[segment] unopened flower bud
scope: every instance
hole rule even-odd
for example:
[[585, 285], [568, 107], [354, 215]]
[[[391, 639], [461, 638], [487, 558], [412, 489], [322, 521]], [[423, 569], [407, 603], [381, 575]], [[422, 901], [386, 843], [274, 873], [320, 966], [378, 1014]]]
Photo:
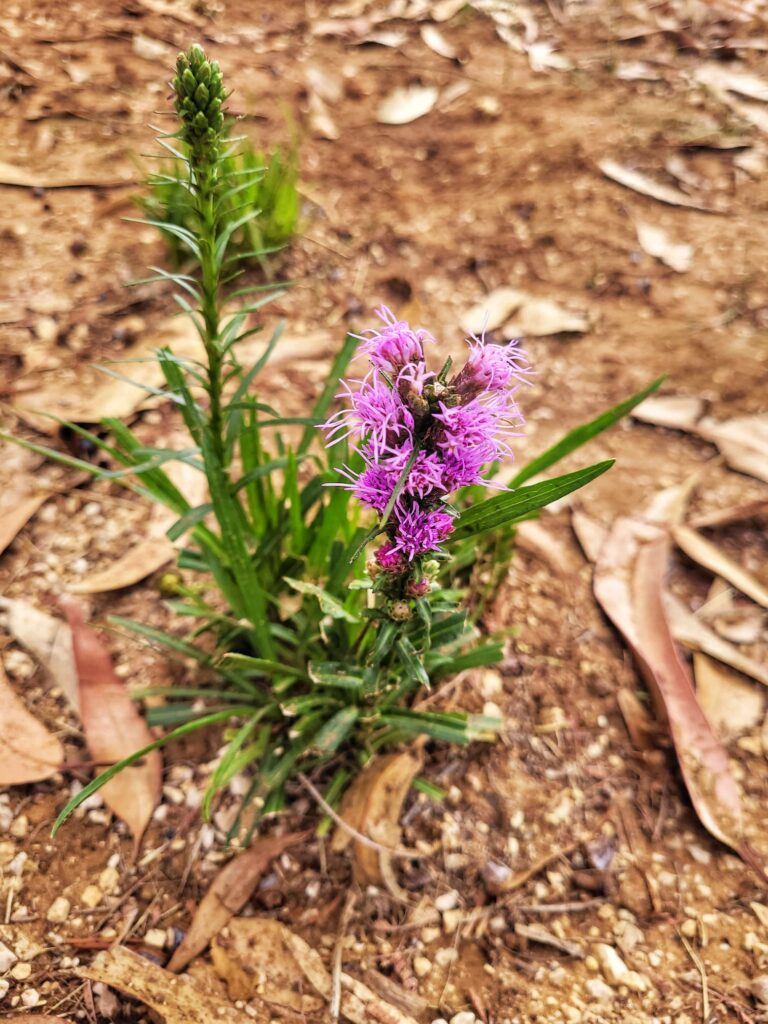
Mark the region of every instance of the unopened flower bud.
[[195, 101], [198, 107], [202, 109], [207, 107], [209, 99], [209, 94], [207, 86], [204, 82], [200, 82], [197, 86], [194, 95]]
[[198, 166], [208, 164], [215, 160], [220, 146], [224, 123], [222, 108], [226, 95], [220, 69], [217, 63], [208, 61], [201, 47], [195, 43], [186, 54], [180, 54], [176, 64], [176, 75], [172, 83], [176, 97], [175, 107], [181, 121], [179, 136], [190, 147], [192, 162]]
[[433, 559], [427, 560], [429, 561], [424, 562], [422, 567], [425, 574], [429, 579], [434, 579], [439, 574], [440, 568], [440, 563]]
[[366, 561], [366, 573], [371, 579], [375, 579], [383, 570], [381, 566], [374, 556]]
[[389, 617], [396, 622], [407, 622], [412, 616], [412, 611], [407, 601], [391, 601], [388, 607]]
[[410, 579], [406, 584], [406, 593], [410, 596], [416, 598], [422, 597], [429, 593], [431, 589], [431, 584], [429, 578], [423, 577], [419, 579]]

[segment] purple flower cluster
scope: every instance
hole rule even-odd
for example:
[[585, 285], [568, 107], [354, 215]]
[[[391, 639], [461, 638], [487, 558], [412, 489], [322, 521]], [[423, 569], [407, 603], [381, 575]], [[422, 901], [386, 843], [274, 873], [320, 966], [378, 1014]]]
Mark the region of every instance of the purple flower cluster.
[[484, 482], [483, 471], [489, 463], [512, 456], [508, 438], [518, 436], [523, 419], [513, 396], [520, 383], [526, 383], [530, 370], [525, 352], [514, 343], [500, 346], [472, 337], [466, 365], [449, 380], [447, 367], [438, 374], [427, 369], [424, 345], [435, 341], [426, 331], [413, 329], [384, 306], [375, 311], [384, 326], [363, 333], [360, 351], [367, 355], [372, 369], [354, 388], [342, 382], [348, 405], [323, 424], [329, 446], [349, 437], [357, 439], [365, 465], [359, 475], [345, 469], [346, 486], [362, 504], [383, 515], [390, 508], [385, 527], [388, 539], [376, 554], [380, 568], [391, 573], [404, 572], [417, 557], [437, 550], [453, 528], [453, 516], [444, 499], [460, 487]]

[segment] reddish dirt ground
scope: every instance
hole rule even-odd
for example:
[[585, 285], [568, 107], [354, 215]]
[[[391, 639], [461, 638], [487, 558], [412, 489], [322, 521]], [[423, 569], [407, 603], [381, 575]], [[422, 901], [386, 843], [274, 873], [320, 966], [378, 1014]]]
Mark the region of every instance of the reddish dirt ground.
[[[221, 61], [245, 132], [263, 146], [287, 137], [286, 120], [300, 130], [304, 230], [279, 269], [299, 282], [269, 313], [287, 318], [290, 350], [268, 379], [288, 410], [301, 409], [320, 385], [345, 330], [366, 326], [374, 306], [384, 301], [459, 350], [462, 314], [491, 290], [508, 285], [589, 314], [589, 331], [525, 339], [538, 377], [523, 401], [528, 423], [521, 459], [666, 372], [663, 393], [701, 397], [716, 418], [765, 412], [768, 383], [768, 234], [768, 155], [765, 106], [699, 83], [701, 67], [766, 71], [766, 18], [737, 4], [536, 3], [466, 6], [438, 25], [459, 59], [441, 57], [424, 43], [420, 30], [446, 4], [264, 4], [230, 0], [199, 6], [171, 1], [10, 3], [0, 13], [0, 92], [3, 108], [0, 352], [4, 426], [32, 435], [45, 424], [26, 413], [54, 394], [86, 403], [97, 374], [91, 364], [122, 357], [173, 310], [169, 294], [155, 286], [123, 287], [164, 254], [154, 229], [126, 223], [159, 111], [167, 106], [166, 82], [176, 51], [198, 38]], [[594, 602], [590, 573], [562, 509], [546, 519], [547, 536], [560, 543], [541, 552], [522, 540], [485, 624], [514, 627], [515, 639], [503, 670], [464, 679], [456, 700], [471, 711], [492, 700], [507, 718], [504, 741], [494, 747], [429, 751], [424, 776], [451, 792], [443, 805], [413, 792], [403, 818], [405, 845], [429, 844], [432, 856], [398, 868], [400, 884], [429, 911], [443, 895], [443, 916], [422, 927], [388, 892], [366, 892], [347, 923], [346, 971], [374, 968], [427, 1001], [424, 1022], [466, 1011], [489, 1023], [758, 1021], [768, 1014], [750, 986], [768, 971], [768, 893], [758, 875], [706, 833], [693, 812], [667, 744], [641, 752], [631, 742], [615, 697], [619, 688], [642, 689], [625, 648]], [[96, 801], [50, 841], [51, 824], [78, 772], [0, 794], [0, 938], [31, 970], [11, 968], [0, 1016], [33, 1012], [136, 1024], [148, 1013], [137, 1001], [112, 1002], [77, 976], [77, 967], [119, 935], [162, 962], [227, 853], [222, 841], [227, 808], [207, 827], [194, 812], [217, 748], [215, 737], [167, 751], [164, 801], [135, 864], [128, 835]], [[60, 591], [125, 552], [144, 530], [147, 509], [115, 484], [82, 484], [48, 500], [1, 556], [1, 592], [53, 612]], [[604, 524], [644, 506], [657, 490], [680, 481], [714, 455], [712, 445], [687, 434], [627, 421], [564, 466], [615, 456], [617, 466], [578, 497], [580, 506]], [[247, 911], [277, 917], [325, 953], [335, 940], [350, 862], [313, 841], [279, 859]], [[34, 661], [3, 632], [0, 647], [8, 677], [29, 708], [64, 740], [71, 762], [84, 758], [78, 725]], [[758, 820], [768, 794], [768, 768], [756, 729], [728, 738], [745, 805]], [[721, 465], [710, 470], [691, 505], [696, 514], [766, 496], [766, 487]], [[155, 580], [92, 601], [94, 622], [114, 612], [161, 625], [171, 622]], [[392, 89], [415, 83], [440, 89], [436, 108], [408, 125], [377, 124], [377, 106]], [[767, 585], [765, 522], [754, 521], [717, 531], [717, 542]], [[608, 158], [641, 171], [715, 213], [664, 204], [607, 179], [597, 164]], [[186, 674], [146, 648], [111, 639], [120, 675], [142, 685]], [[637, 225], [650, 224], [693, 246], [690, 270], [678, 274], [641, 249]], [[339, 92], [328, 108], [339, 138], [322, 138], [308, 115], [311, 68]], [[694, 606], [704, 602], [711, 577], [680, 555], [671, 586]], [[509, 44], [539, 33], [570, 66], [535, 70], [536, 52]], [[636, 980], [609, 984], [600, 944], [617, 948]], [[171, 411], [163, 408], [137, 414], [146, 436], [166, 437]], [[539, 866], [522, 885], [499, 895], [498, 873]], [[309, 821], [314, 805], [297, 789], [287, 824]], [[45, 920], [52, 902], [63, 894], [73, 908], [63, 923]], [[30, 467], [6, 448], [5, 486]], [[765, 622], [747, 653], [766, 662]], [[276, 1016], [256, 997], [251, 1012], [259, 1020]], [[94, 907], [85, 889], [96, 884], [103, 895]]]

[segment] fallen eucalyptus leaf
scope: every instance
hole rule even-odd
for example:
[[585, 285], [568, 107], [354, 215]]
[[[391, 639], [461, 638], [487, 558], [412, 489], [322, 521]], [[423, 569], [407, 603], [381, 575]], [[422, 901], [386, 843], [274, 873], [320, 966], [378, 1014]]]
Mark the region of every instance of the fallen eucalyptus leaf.
[[686, 526], [676, 526], [673, 531], [673, 537], [676, 543], [686, 555], [699, 565], [727, 581], [748, 597], [763, 607], [768, 609], [768, 589], [750, 573], [737, 563], [701, 534]]
[[706, 625], [675, 596], [668, 592], [664, 596], [665, 613], [675, 640], [693, 650], [700, 651], [737, 670], [763, 684], [768, 686], [768, 666], [761, 663], [743, 654], [736, 648], [718, 635]]
[[449, 60], [457, 60], [457, 53], [454, 47], [445, 38], [440, 31], [433, 24], [425, 23], [420, 26], [420, 35], [422, 40], [427, 47], [439, 56]]
[[71, 630], [65, 621], [42, 612], [26, 602], [0, 597], [0, 608], [7, 613], [7, 629], [18, 642], [35, 656], [49, 674], [54, 684], [60, 688], [75, 711], [80, 714], [79, 684], [75, 665]]
[[611, 159], [604, 159], [598, 162], [598, 166], [604, 175], [619, 184], [631, 190], [666, 204], [690, 208], [704, 212], [712, 213], [719, 212], [695, 200], [680, 190], [669, 185], [658, 182], [644, 174], [631, 168], [622, 165]]
[[694, 77], [697, 82], [717, 90], [726, 90], [754, 100], [768, 102], [768, 82], [751, 73], [739, 65], [713, 61], [699, 64], [694, 71]]
[[41, 170], [39, 165], [33, 170], [0, 161], [0, 185], [34, 188], [52, 189], [69, 188], [97, 188], [106, 189], [130, 186], [137, 183], [131, 175], [119, 178], [101, 177], [97, 174], [65, 172], [59, 173]]
[[697, 422], [703, 414], [705, 406], [703, 399], [692, 396], [671, 396], [653, 396], [647, 399], [635, 408], [630, 415], [634, 418], [650, 424], [689, 432], [694, 431]]
[[188, 978], [175, 976], [138, 954], [118, 945], [97, 954], [91, 964], [76, 971], [80, 977], [108, 985], [143, 1003], [162, 1018], [165, 1024], [211, 1024], [216, 1021], [225, 1024], [252, 1024], [253, 1019], [243, 1012], [206, 994]]
[[210, 942], [248, 902], [264, 872], [272, 861], [287, 849], [306, 838], [306, 833], [291, 833], [283, 836], [273, 837], [260, 837], [254, 840], [246, 850], [232, 858], [217, 875], [200, 903], [187, 933], [167, 965], [169, 971], [178, 972], [207, 947]]
[[588, 562], [595, 563], [599, 557], [600, 551], [607, 538], [609, 531], [602, 523], [590, 516], [581, 509], [573, 509], [571, 515], [571, 526], [578, 542]]
[[377, 110], [377, 121], [382, 124], [393, 125], [400, 125], [410, 123], [425, 115], [433, 109], [438, 98], [438, 88], [431, 86], [412, 85], [407, 87], [399, 87], [382, 100]]
[[[79, 683], [81, 717], [87, 746], [94, 760], [108, 764], [119, 761], [150, 744], [153, 737], [124, 685], [115, 673], [110, 656], [91, 627], [86, 624], [82, 608], [73, 598], [62, 598], [61, 605], [72, 632], [74, 657]], [[160, 799], [162, 779], [162, 759], [159, 751], [155, 750], [146, 755], [141, 762], [123, 769], [102, 787], [101, 793], [107, 806], [128, 825], [134, 837], [134, 851], [138, 850], [142, 836]]]
[[696, 694], [699, 705], [718, 737], [725, 742], [755, 728], [763, 719], [765, 703], [764, 693], [731, 670], [701, 652], [693, 655], [693, 669], [696, 682]]
[[696, 424], [695, 432], [705, 439], [715, 444], [733, 469], [768, 483], [768, 413], [739, 417], [724, 421], [717, 421], [711, 418], [704, 418]]
[[677, 651], [666, 615], [664, 584], [669, 562], [670, 538], [666, 529], [638, 518], [621, 517], [615, 521], [595, 569], [594, 592], [603, 610], [621, 633], [632, 651], [662, 718], [668, 722], [681, 771], [698, 817], [711, 834], [736, 851], [764, 877], [764, 868], [746, 840], [739, 787], [731, 773], [727, 751], [716, 738], [697, 701], [691, 675]]
[[503, 335], [506, 339], [530, 336], [534, 337], [555, 335], [562, 333], [584, 333], [590, 329], [590, 320], [586, 313], [567, 309], [552, 300], [529, 296], [517, 311], [513, 319], [504, 324]]
[[[421, 754], [406, 751], [374, 757], [369, 761], [345, 793], [340, 810], [341, 817], [353, 829], [386, 847], [393, 848], [398, 844], [400, 837], [399, 819], [404, 801], [423, 762]], [[355, 878], [361, 884], [382, 885], [386, 875], [391, 872], [391, 857], [382, 850], [373, 849], [355, 841], [353, 865]], [[331, 848], [337, 852], [346, 849], [354, 839], [348, 832], [338, 826], [332, 838]]]
[[660, 261], [678, 273], [684, 273], [690, 269], [694, 250], [690, 243], [674, 242], [664, 230], [654, 225], [638, 223], [636, 227], [639, 242], [644, 251]]
[[64, 757], [63, 747], [57, 738], [52, 734], [28, 711], [7, 680], [0, 662], [0, 787], [25, 784], [49, 778], [60, 770]]
[[527, 299], [527, 293], [510, 287], [500, 287], [492, 291], [480, 301], [469, 309], [462, 317], [461, 326], [463, 330], [472, 335], [479, 335], [486, 331], [493, 331], [502, 325]]

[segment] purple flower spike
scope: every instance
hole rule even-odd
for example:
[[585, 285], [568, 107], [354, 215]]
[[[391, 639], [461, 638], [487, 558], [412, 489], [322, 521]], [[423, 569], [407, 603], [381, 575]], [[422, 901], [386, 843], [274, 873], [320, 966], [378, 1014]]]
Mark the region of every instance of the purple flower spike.
[[[387, 540], [375, 554], [379, 567], [391, 576], [402, 576], [413, 562], [436, 551], [453, 529], [453, 516], [445, 503], [450, 493], [462, 487], [480, 483], [489, 464], [513, 456], [508, 439], [517, 436], [524, 421], [513, 396], [520, 384], [529, 383], [530, 369], [525, 352], [514, 343], [500, 347], [472, 337], [466, 365], [451, 379], [427, 369], [423, 343], [434, 340], [426, 331], [413, 329], [384, 306], [376, 311], [384, 327], [365, 332], [360, 350], [368, 355], [372, 370], [355, 388], [342, 382], [348, 406], [330, 418], [323, 428], [331, 445], [353, 436], [365, 464], [361, 473], [342, 470], [347, 482], [337, 484], [352, 491], [361, 504], [379, 513]], [[414, 586], [422, 586], [417, 564]]]

